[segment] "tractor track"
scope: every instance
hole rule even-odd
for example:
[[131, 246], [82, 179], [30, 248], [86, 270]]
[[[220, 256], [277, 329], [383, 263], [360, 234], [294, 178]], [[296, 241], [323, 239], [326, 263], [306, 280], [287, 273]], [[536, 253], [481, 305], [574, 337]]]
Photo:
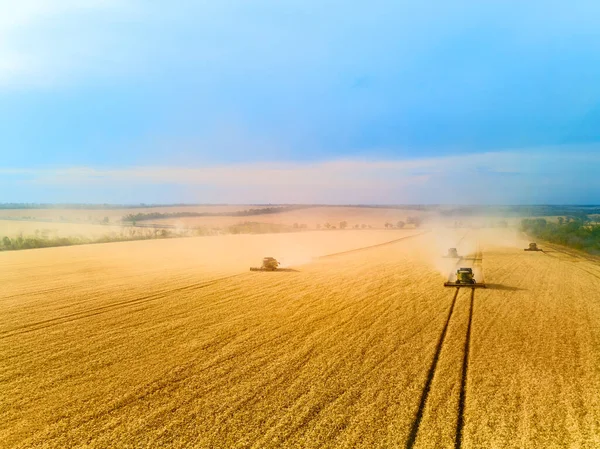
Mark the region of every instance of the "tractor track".
[[117, 310], [130, 306], [142, 304], [164, 298], [167, 295], [174, 293], [205, 288], [215, 284], [221, 281], [241, 276], [241, 274], [232, 275], [173, 289], [162, 291], [141, 297], [132, 299], [87, 310], [23, 325], [0, 333], [0, 339], [3, 339], [63, 324]]
[[[0, 340], [23, 334], [32, 332], [79, 320], [122, 309], [127, 307], [134, 306], [162, 299], [166, 296], [175, 293], [200, 289], [209, 287], [221, 281], [241, 276], [246, 275], [246, 272], [214, 279], [177, 288], [160, 291], [152, 294], [115, 303], [79, 312], [39, 321], [22, 325], [12, 329], [0, 332]], [[319, 259], [337, 256], [371, 249], [377, 247], [394, 244], [400, 241], [420, 236], [431, 231], [427, 231], [378, 244], [337, 253], [320, 256]]]
[[464, 426], [464, 415], [466, 403], [468, 366], [469, 359], [472, 322], [474, 305], [475, 289], [471, 289], [468, 323], [463, 352], [463, 358], [461, 380], [458, 409], [458, 414], [455, 438], [455, 449], [461, 449]]
[[[598, 259], [593, 257], [588, 257], [584, 255], [577, 254], [576, 252], [557, 248], [553, 245], [552, 250], [553, 251], [578, 259], [593, 263], [598, 265]], [[592, 272], [575, 264], [570, 265], [575, 268], [585, 272], [590, 275], [600, 280], [600, 274]], [[550, 254], [546, 251], [541, 251], [547, 256], [553, 258], [557, 260], [561, 261], [560, 257]]]
[[434, 376], [443, 345], [446, 336], [450, 321], [452, 317], [459, 292], [460, 287], [457, 287], [453, 297], [446, 321], [437, 344], [431, 364], [427, 375], [426, 382], [423, 389], [418, 409], [409, 434], [406, 445], [406, 449], [412, 449], [415, 445], [419, 429], [423, 416]]
[[[462, 445], [462, 440], [464, 429], [464, 420], [466, 403], [468, 367], [471, 341], [471, 332], [476, 288], [465, 286], [456, 286], [456, 288], [445, 324], [437, 344], [433, 359], [429, 369], [425, 384], [421, 396], [419, 406], [406, 443], [406, 449], [414, 449], [427, 403], [427, 401], [446, 336], [452, 318], [459, 293], [461, 288], [467, 289], [471, 290], [466, 334], [463, 349], [463, 357], [461, 369], [461, 374], [454, 447], [460, 449]], [[481, 267], [483, 258], [483, 253], [478, 243], [475, 253], [471, 258], [465, 257], [458, 260], [455, 265], [455, 269], [461, 265], [464, 260], [472, 260], [474, 265]], [[459, 241], [459, 244], [469, 232], [468, 230]], [[484, 283], [483, 276], [481, 282]]]
[[377, 244], [345, 251], [324, 255], [317, 258], [318, 259], [324, 259], [332, 257], [354, 253], [368, 250], [379, 247], [391, 245], [401, 241], [421, 236], [431, 231], [427, 229], [426, 231], [408, 236], [403, 237], [389, 241]]

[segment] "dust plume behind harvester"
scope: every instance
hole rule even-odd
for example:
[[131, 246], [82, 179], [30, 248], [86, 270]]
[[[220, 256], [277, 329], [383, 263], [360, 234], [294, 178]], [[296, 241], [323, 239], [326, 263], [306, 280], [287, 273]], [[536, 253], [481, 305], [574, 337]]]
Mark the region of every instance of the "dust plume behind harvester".
[[441, 257], [448, 258], [460, 258], [460, 257], [456, 248], [449, 248], [447, 254]]
[[533, 242], [531, 244], [530, 242], [528, 248], [525, 248], [524, 251], [543, 251], [543, 250], [537, 247], [537, 243]]
[[271, 257], [264, 257], [263, 259], [262, 266], [260, 267], [252, 267], [251, 266], [250, 271], [276, 271], [278, 268], [280, 264], [275, 258]]

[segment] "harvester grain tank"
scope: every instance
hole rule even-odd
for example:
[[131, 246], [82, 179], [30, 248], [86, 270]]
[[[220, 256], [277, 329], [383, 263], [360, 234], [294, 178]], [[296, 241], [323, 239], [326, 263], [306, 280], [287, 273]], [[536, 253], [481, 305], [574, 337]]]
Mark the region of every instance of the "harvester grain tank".
[[529, 242], [529, 247], [524, 249], [524, 251], [543, 251], [542, 249], [538, 248], [536, 243], [534, 242], [530, 243]]
[[456, 279], [454, 282], [450, 281], [444, 283], [444, 286], [451, 287], [458, 287], [481, 288], [485, 288], [486, 285], [475, 280], [472, 268], [465, 267], [459, 268], [456, 272]]
[[280, 264], [275, 258], [271, 257], [264, 257], [263, 259], [262, 266], [260, 267], [252, 267], [251, 266], [250, 271], [273, 271], [277, 270]]

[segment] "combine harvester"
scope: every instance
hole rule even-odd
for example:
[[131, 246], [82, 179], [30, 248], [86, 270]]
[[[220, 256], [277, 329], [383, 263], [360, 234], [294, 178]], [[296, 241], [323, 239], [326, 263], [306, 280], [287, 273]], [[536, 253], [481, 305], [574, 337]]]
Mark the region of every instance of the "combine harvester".
[[473, 269], [468, 267], [461, 267], [456, 272], [456, 277], [454, 281], [449, 280], [443, 284], [447, 287], [458, 287], [481, 288], [486, 288], [485, 283], [481, 282], [477, 282], [474, 276]]
[[278, 270], [278, 267], [280, 264], [275, 258], [271, 257], [266, 257], [264, 258], [263, 259], [262, 266], [260, 267], [252, 267], [251, 266], [250, 271], [274, 271]]
[[441, 257], [448, 258], [456, 258], [460, 259], [461, 257], [458, 253], [456, 248], [449, 248], [447, 254]]
[[534, 242], [530, 243], [529, 242], [529, 247], [524, 249], [524, 251], [542, 251], [542, 252], [544, 251], [536, 246], [538, 245]]

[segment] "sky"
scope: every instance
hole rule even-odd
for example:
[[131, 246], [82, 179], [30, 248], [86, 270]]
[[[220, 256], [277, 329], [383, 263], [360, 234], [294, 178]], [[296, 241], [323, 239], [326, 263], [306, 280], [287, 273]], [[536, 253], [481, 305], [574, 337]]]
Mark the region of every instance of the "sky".
[[496, 204], [600, 204], [600, 4], [594, 1], [409, 1], [387, 0], [356, 1], [266, 0], [183, 1], [99, 0], [0, 0], [0, 202], [187, 203]]

